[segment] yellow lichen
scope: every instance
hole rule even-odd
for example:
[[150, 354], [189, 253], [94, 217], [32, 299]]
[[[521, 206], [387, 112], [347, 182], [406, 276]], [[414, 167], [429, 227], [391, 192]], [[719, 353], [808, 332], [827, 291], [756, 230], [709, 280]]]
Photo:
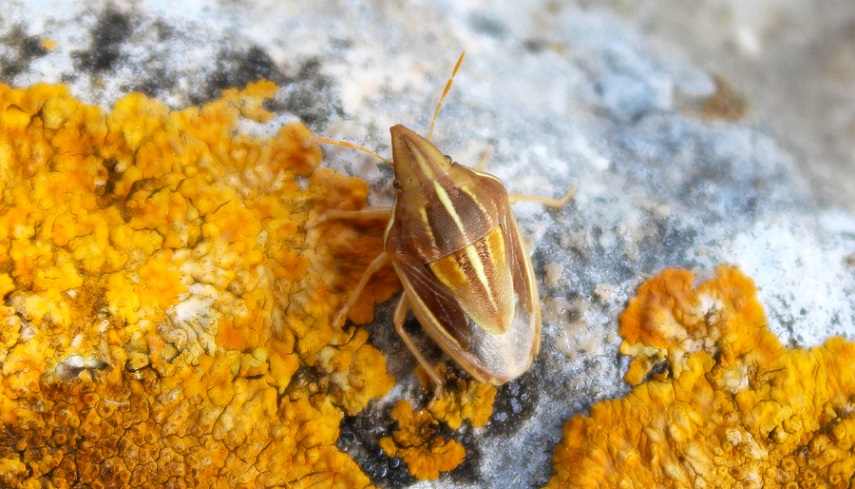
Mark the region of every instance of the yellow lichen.
[[[120, 99], [109, 114], [73, 98], [65, 86], [37, 85], [24, 90], [0, 86], [0, 328], [0, 487], [365, 487], [371, 483], [352, 460], [334, 446], [343, 415], [356, 414], [393, 385], [382, 354], [369, 343], [367, 331], [357, 326], [332, 327], [331, 318], [372, 258], [382, 250], [382, 234], [337, 221], [314, 229], [306, 224], [330, 208], [360, 208], [368, 191], [364, 182], [316, 168], [321, 156], [302, 124], [287, 125], [271, 136], [254, 136], [240, 132], [240, 119], [267, 121], [271, 116], [261, 103], [278, 90], [271, 82], [258, 82], [199, 107], [175, 111], [138, 93]], [[370, 321], [374, 303], [388, 299], [399, 286], [389, 269], [380, 275], [350, 319]]]
[[[465, 457], [465, 448], [455, 440], [442, 438], [436, 432], [440, 422], [455, 430], [460, 428], [464, 421], [468, 421], [475, 427], [482, 427], [486, 425], [492, 413], [493, 402], [497, 391], [495, 386], [478, 382], [470, 378], [461, 378], [444, 364], [440, 364], [435, 368], [444, 381], [444, 388], [441, 395], [430, 403], [427, 409], [414, 410], [408, 401], [399, 401], [393, 409], [391, 415], [397, 422], [397, 428], [391, 437], [380, 438], [380, 447], [391, 457], [400, 457], [408, 467], [410, 474], [420, 480], [430, 480], [437, 479], [441, 473], [451, 471], [462, 463]], [[431, 380], [420, 366], [416, 371], [421, 384], [426, 390]]]
[[414, 411], [409, 401], [401, 400], [393, 408], [391, 416], [397, 421], [398, 426], [392, 437], [381, 438], [379, 443], [381, 448], [391, 457], [399, 457], [407, 464], [410, 474], [421, 480], [436, 480], [442, 472], [447, 472], [459, 466], [465, 458], [465, 448], [453, 439], [445, 439], [436, 434], [437, 421], [428, 411], [422, 410]]
[[42, 48], [49, 52], [54, 51], [58, 45], [58, 41], [52, 39], [46, 38], [41, 38], [39, 41]]
[[716, 277], [693, 288], [694, 275], [684, 270], [668, 270], [643, 284], [621, 317], [622, 352], [634, 356], [626, 380], [636, 386], [627, 397], [593, 405], [589, 416], [576, 416], [565, 424], [562, 441], [554, 452], [555, 475], [546, 487], [557, 488], [671, 487], [724, 488], [814, 487], [847, 488], [855, 473], [855, 344], [838, 337], [829, 339], [823, 346], [809, 349], [786, 349], [769, 329], [753, 283], [734, 268], [719, 267]]
[[[443, 422], [453, 429], [459, 429], [464, 421], [468, 421], [475, 427], [485, 427], [492, 413], [493, 403], [497, 390], [495, 386], [477, 381], [469, 377], [463, 378], [457, 375], [447, 368], [445, 364], [440, 364], [436, 369], [445, 382], [444, 388], [441, 395], [430, 404], [429, 411], [436, 420]], [[420, 368], [420, 381], [427, 390], [430, 380]]]

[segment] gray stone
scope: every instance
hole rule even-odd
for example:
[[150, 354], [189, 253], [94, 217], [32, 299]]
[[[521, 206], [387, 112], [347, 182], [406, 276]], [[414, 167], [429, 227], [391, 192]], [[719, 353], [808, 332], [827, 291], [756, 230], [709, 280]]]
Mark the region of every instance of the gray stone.
[[[142, 4], [61, 4], [12, 0], [0, 24], [2, 80], [19, 86], [41, 81], [66, 81], [77, 97], [106, 107], [125, 93], [138, 89], [178, 107], [214, 98], [225, 86], [239, 86], [262, 75], [284, 86], [276, 99], [278, 116], [264, 131], [298, 118], [320, 135], [354, 141], [389, 155], [389, 127], [398, 122], [426, 134], [434, 107], [459, 52], [468, 54], [437, 121], [435, 145], [462, 163], [475, 163], [483, 150], [490, 149], [490, 169], [514, 192], [559, 196], [572, 184], [579, 188], [573, 203], [562, 211], [547, 211], [534, 204], [520, 204], [516, 210], [523, 232], [530, 237], [545, 309], [543, 350], [529, 375], [501, 389], [490, 425], [481, 429], [463, 428], [452, 435], [468, 446], [465, 466], [433, 484], [419, 483], [411, 487], [537, 487], [550, 478], [552, 452], [565, 421], [599, 401], [627, 393], [622, 377], [626, 362], [618, 355], [617, 316], [642, 280], [668, 266], [707, 271], [720, 264], [735, 264], [756, 281], [772, 327], [787, 345], [812, 346], [837, 333], [855, 337], [855, 222], [849, 196], [836, 201], [813, 191], [802, 161], [786, 148], [762, 120], [714, 120], [701, 116], [700, 104], [716, 90], [712, 76], [689, 59], [689, 50], [660, 36], [655, 43], [641, 31], [641, 23], [608, 11], [536, 2], [482, 8], [480, 2], [275, 2], [153, 1]], [[410, 372], [415, 364], [391, 328], [391, 305], [386, 304], [371, 329], [373, 342], [386, 354], [400, 383], [388, 396], [345, 426], [347, 436], [375, 440], [383, 434], [372, 427], [401, 396], [425, 401]], [[350, 150], [326, 147], [326, 165], [373, 182], [372, 203], [390, 203], [392, 173], [380, 162]], [[363, 467], [387, 462], [356, 442], [345, 446]], [[49, 53], [26, 51], [27, 39], [38, 34], [57, 40], [59, 48]], [[372, 473], [377, 477], [406, 470], [393, 464]], [[778, 113], [765, 107], [761, 113], [773, 119]], [[792, 120], [793, 108], [777, 107]]]

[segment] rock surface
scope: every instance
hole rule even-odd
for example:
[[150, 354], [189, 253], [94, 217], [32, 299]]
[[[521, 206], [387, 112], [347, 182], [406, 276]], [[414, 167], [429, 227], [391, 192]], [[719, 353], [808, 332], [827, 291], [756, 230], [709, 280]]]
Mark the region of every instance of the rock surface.
[[[837, 161], [817, 173], [804, 172], [818, 153], [829, 159], [846, 150], [822, 150], [822, 140], [810, 140], [794, 153], [774, 135], [797, 126], [802, 105], [779, 99], [756, 110], [756, 121], [740, 114], [755, 104], [753, 83], [746, 101], [728, 91], [705, 69], [689, 59], [699, 51], [669, 41], [669, 29], [660, 29], [652, 42], [640, 13], [531, 2], [515, 7], [463, 2], [377, 4], [368, 2], [148, 2], [144, 4], [28, 2], [13, 0], [0, 21], [0, 81], [18, 86], [42, 82], [67, 82], [76, 97], [106, 107], [128, 92], [141, 91], [176, 108], [212, 99], [223, 89], [265, 77], [283, 86], [270, 107], [278, 117], [259, 132], [299, 118], [319, 135], [353, 141], [389, 155], [388, 127], [400, 123], [425, 134], [435, 105], [460, 50], [468, 53], [437, 121], [435, 145], [461, 163], [475, 164], [484, 150], [490, 150], [489, 169], [504, 181], [511, 192], [558, 196], [572, 184], [579, 188], [572, 205], [560, 211], [545, 211], [533, 204], [518, 204], [516, 211], [523, 232], [530, 237], [545, 307], [543, 348], [530, 374], [500, 390], [489, 426], [453, 433], [468, 448], [465, 465], [433, 484], [415, 483], [377, 451], [374, 420], [385, 419], [397, 399], [422, 395], [411, 372], [415, 363], [391, 328], [391, 304], [384, 305], [372, 329], [372, 342], [386, 355], [399, 384], [385, 399], [345, 423], [341, 445], [379, 485], [389, 487], [507, 487], [540, 487], [552, 474], [551, 457], [565, 420], [601, 400], [623, 395], [626, 362], [619, 357], [616, 318], [640, 281], [667, 266], [709, 271], [718, 264], [734, 264], [756, 282], [773, 331], [789, 346], [814, 346], [835, 333], [855, 338], [855, 227], [852, 165]], [[374, 204], [388, 203], [393, 196], [391, 170], [378, 161], [349, 150], [326, 147], [325, 165], [372, 182]], [[838, 185], [840, 197], [810, 189], [822, 177]], [[738, 34], [754, 57], [764, 59], [765, 42], [754, 47], [748, 34]], [[836, 131], [800, 133], [799, 141]], [[725, 106], [709, 104], [717, 93]], [[852, 72], [851, 59], [842, 72]]]

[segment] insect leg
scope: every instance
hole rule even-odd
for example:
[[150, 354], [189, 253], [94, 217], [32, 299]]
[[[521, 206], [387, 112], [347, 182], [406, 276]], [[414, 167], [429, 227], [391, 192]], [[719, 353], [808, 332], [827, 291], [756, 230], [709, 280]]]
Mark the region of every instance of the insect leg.
[[330, 220], [340, 219], [351, 220], [389, 220], [392, 215], [392, 207], [370, 207], [355, 211], [335, 210], [337, 209], [328, 210], [311, 223], [308, 227], [313, 227]]
[[434, 395], [429, 405], [432, 405], [435, 400], [439, 398], [442, 392], [444, 383], [442, 379], [430, 363], [424, 357], [404, 329], [405, 320], [408, 309], [407, 295], [404, 291], [396, 307], [393, 317], [393, 321], [396, 331], [407, 347], [428, 375], [435, 385]]
[[482, 151], [480, 159], [478, 163], [474, 168], [475, 170], [480, 171], [485, 171], [488, 165], [489, 159], [491, 155], [491, 151], [488, 149], [484, 149], [486, 150]]
[[310, 139], [318, 143], [331, 144], [358, 150], [374, 156], [382, 160], [391, 166], [394, 166], [393, 162], [387, 159], [375, 152], [363, 146], [350, 142], [315, 136], [310, 136]]
[[345, 322], [348, 312], [356, 302], [372, 276], [390, 262], [390, 257], [385, 251], [376, 257], [369, 266], [363, 273], [361, 279], [343, 307], [340, 310], [333, 322], [333, 327], [339, 327]]
[[557, 209], [564, 207], [572, 198], [576, 192], [575, 186], [571, 186], [563, 197], [557, 199], [548, 197], [524, 194], [508, 194], [509, 202], [512, 204], [522, 201], [527, 201], [539, 203]]

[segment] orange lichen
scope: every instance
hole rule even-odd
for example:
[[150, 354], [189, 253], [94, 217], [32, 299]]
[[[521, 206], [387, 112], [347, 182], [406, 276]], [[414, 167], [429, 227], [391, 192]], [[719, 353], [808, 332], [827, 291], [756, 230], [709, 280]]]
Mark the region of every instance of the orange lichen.
[[734, 268], [719, 267], [716, 277], [693, 288], [694, 275], [684, 270], [668, 270], [643, 284], [621, 317], [622, 352], [634, 356], [626, 380], [636, 386], [627, 397], [594, 405], [589, 416], [576, 416], [565, 424], [562, 441], [554, 452], [555, 475], [546, 487], [560, 488], [667, 487], [814, 487], [847, 488], [855, 473], [855, 344], [838, 337], [829, 339], [823, 346], [809, 349], [785, 349], [766, 326], [766, 320], [753, 283]]
[[[278, 90], [271, 82], [260, 82], [199, 107], [175, 111], [138, 93], [125, 96], [107, 114], [72, 97], [65, 86], [39, 85], [21, 90], [0, 86], [0, 323], [0, 487], [365, 487], [371, 483], [351, 459], [335, 447], [342, 416], [357, 413], [394, 384], [381, 353], [369, 344], [367, 331], [357, 326], [333, 327], [331, 318], [372, 258], [381, 251], [383, 235], [336, 221], [314, 229], [306, 224], [329, 208], [360, 208], [368, 192], [364, 182], [317, 168], [321, 153], [302, 124], [287, 125], [271, 136], [252, 136], [239, 130], [241, 120], [267, 121], [271, 116], [261, 103]], [[398, 287], [392, 270], [383, 272], [350, 318], [364, 322], [371, 318], [374, 303], [389, 298]]]
[[[435, 368], [444, 381], [444, 388], [441, 395], [430, 404], [428, 409], [436, 420], [443, 422], [453, 429], [459, 429], [464, 421], [468, 421], [475, 427], [485, 427], [492, 413], [494, 399], [497, 391], [495, 386], [477, 381], [469, 377], [459, 377], [444, 364], [440, 364]], [[419, 368], [419, 379], [426, 391], [431, 381], [424, 371]]]
[[397, 422], [398, 427], [391, 437], [381, 438], [379, 442], [381, 448], [391, 457], [399, 457], [407, 464], [410, 474], [421, 480], [436, 480], [442, 472], [447, 472], [459, 466], [465, 458], [465, 449], [456, 441], [452, 439], [447, 440], [437, 435], [436, 428], [438, 423], [428, 411], [422, 410], [414, 411], [410, 403], [403, 400], [397, 403], [393, 409], [391, 415]]
[[[384, 437], [379, 442], [382, 449], [391, 457], [400, 457], [406, 464], [411, 475], [422, 480], [433, 480], [438, 478], [441, 473], [451, 471], [462, 463], [465, 457], [465, 448], [455, 440], [442, 438], [436, 432], [440, 422], [455, 430], [460, 428], [464, 421], [469, 421], [474, 427], [481, 427], [486, 425], [492, 412], [493, 402], [497, 391], [495, 386], [482, 383], [470, 378], [462, 378], [449, 369], [442, 363], [435, 368], [444, 381], [444, 388], [441, 395], [430, 403], [428, 408], [415, 411], [408, 401], [399, 401], [393, 409], [391, 415], [397, 422], [398, 427], [391, 437]], [[423, 388], [427, 391], [431, 380], [420, 366], [416, 371]]]

